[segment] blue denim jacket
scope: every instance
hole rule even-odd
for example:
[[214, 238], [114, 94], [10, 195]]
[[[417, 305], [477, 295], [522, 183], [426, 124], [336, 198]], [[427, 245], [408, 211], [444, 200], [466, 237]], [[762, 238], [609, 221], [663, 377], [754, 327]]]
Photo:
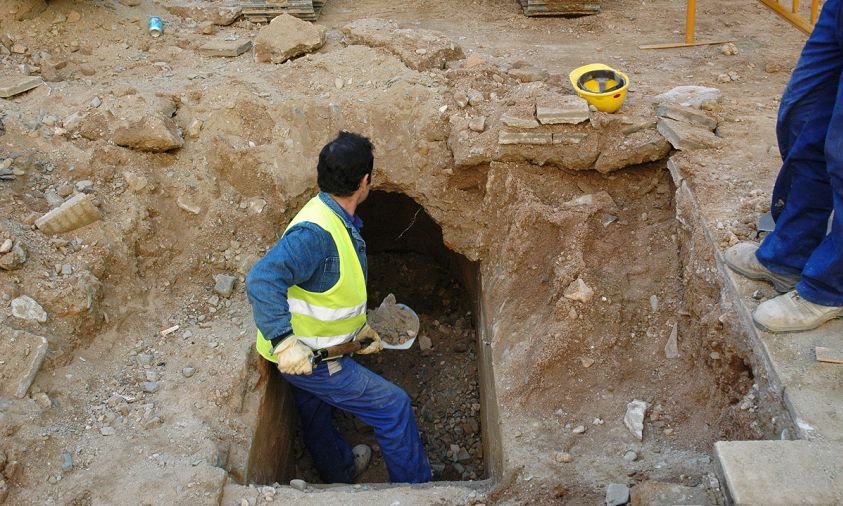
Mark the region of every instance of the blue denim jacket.
[[[302, 222], [290, 228], [267, 253], [249, 272], [246, 279], [246, 291], [251, 304], [256, 325], [263, 335], [270, 340], [284, 337], [291, 333], [291, 318], [287, 297], [288, 287], [295, 285], [312, 292], [325, 292], [338, 281], [340, 264], [337, 248], [329, 232], [310, 222]], [[360, 233], [363, 221], [357, 216], [350, 216], [328, 193], [320, 192], [318, 197], [341, 218], [349, 232], [366, 279], [368, 274], [365, 243]]]

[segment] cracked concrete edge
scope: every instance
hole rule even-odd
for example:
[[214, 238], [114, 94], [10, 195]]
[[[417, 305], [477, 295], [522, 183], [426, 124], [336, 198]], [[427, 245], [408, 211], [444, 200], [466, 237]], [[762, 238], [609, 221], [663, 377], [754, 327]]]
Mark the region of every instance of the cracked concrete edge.
[[738, 316], [739, 321], [749, 338], [749, 344], [754, 356], [763, 367], [767, 378], [768, 388], [773, 395], [782, 401], [794, 421], [799, 419], [798, 414], [794, 412], [792, 403], [787, 402], [785, 388], [775, 366], [768, 346], [760, 337], [754, 324], [751, 313], [741, 299], [740, 293], [728, 268], [725, 263], [722, 252], [712, 236], [710, 228], [703, 218], [697, 198], [681, 171], [671, 157], [667, 162], [668, 169], [677, 188], [676, 192], [678, 201], [681, 195], [690, 204], [693, 216], [703, 233], [705, 239], [712, 248], [715, 259], [715, 267], [719, 273], [722, 284], [721, 292], [724, 298], [732, 302]]

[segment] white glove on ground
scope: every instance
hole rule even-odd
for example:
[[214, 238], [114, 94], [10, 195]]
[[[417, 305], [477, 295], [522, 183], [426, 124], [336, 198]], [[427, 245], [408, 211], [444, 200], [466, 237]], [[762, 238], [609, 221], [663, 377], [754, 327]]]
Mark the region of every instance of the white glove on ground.
[[277, 359], [277, 367], [280, 372], [287, 374], [303, 374], [308, 375], [312, 373], [312, 365], [311, 360], [313, 356], [313, 352], [311, 348], [300, 342], [296, 336], [291, 336], [286, 338], [273, 349], [272, 353]]

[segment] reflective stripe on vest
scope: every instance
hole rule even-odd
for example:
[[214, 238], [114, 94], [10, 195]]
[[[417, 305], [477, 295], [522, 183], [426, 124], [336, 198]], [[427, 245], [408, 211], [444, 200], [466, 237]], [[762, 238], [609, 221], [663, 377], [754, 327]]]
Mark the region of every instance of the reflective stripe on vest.
[[[312, 348], [317, 349], [344, 343], [350, 341], [357, 330], [366, 323], [366, 304], [367, 298], [365, 280], [360, 262], [348, 231], [340, 217], [317, 196], [307, 203], [290, 223], [284, 233], [296, 224], [310, 221], [329, 233], [334, 241], [340, 261], [340, 270], [338, 282], [326, 291], [321, 293], [307, 291], [296, 285], [290, 287], [287, 294], [291, 318], [292, 332], [302, 342]], [[258, 352], [266, 359], [275, 362], [275, 357], [271, 355], [272, 345], [258, 329], [256, 347]]]

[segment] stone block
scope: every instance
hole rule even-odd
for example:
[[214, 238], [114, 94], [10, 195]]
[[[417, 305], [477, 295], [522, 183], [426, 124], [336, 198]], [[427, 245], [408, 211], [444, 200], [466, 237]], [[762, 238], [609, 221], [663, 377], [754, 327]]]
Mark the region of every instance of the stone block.
[[35, 224], [37, 228], [46, 234], [55, 234], [67, 232], [84, 226], [99, 220], [101, 216], [99, 211], [85, 194], [78, 194], [65, 202], [57, 208], [52, 210], [40, 218], [36, 220]]
[[47, 353], [48, 345], [46, 338], [19, 330], [15, 330], [1, 325], [0, 330], [0, 397], [7, 397], [14, 396], [18, 398], [25, 397]]
[[694, 126], [690, 124], [681, 122], [668, 118], [659, 118], [657, 125], [657, 129], [672, 146], [678, 150], [683, 150], [702, 149], [716, 147], [720, 145], [720, 139], [707, 129]]
[[28, 91], [42, 84], [43, 82], [42, 78], [37, 76], [10, 76], [6, 77], [0, 78], [0, 98], [8, 98]]
[[580, 142], [588, 137], [588, 133], [584, 132], [554, 132], [552, 135], [552, 143], [555, 144], [572, 145], [579, 144]]
[[251, 49], [252, 45], [251, 40], [237, 40], [233, 41], [223, 40], [214, 40], [206, 43], [199, 48], [199, 52], [204, 56], [215, 57], [237, 57]]
[[536, 107], [536, 115], [539, 122], [546, 125], [557, 124], [578, 124], [588, 120], [590, 116], [588, 103], [580, 97], [571, 95], [572, 96], [562, 96], [555, 100], [546, 100], [538, 101]]
[[548, 132], [516, 132], [504, 130], [499, 132], [498, 143], [502, 145], [520, 144], [535, 145], [547, 145], [552, 144], [552, 133]]
[[715, 443], [715, 455], [722, 481], [734, 506], [753, 505], [780, 506], [801, 504], [820, 505], [843, 505], [843, 468], [840, 464], [840, 456], [843, 452], [843, 445], [826, 441], [740, 441]]
[[507, 112], [509, 113], [503, 113], [500, 119], [503, 124], [512, 128], [529, 129], [538, 128], [540, 123], [534, 118]]
[[709, 116], [702, 110], [690, 107], [667, 103], [658, 105], [656, 109], [657, 116], [661, 118], [668, 118], [712, 131], [717, 127], [717, 121]]

